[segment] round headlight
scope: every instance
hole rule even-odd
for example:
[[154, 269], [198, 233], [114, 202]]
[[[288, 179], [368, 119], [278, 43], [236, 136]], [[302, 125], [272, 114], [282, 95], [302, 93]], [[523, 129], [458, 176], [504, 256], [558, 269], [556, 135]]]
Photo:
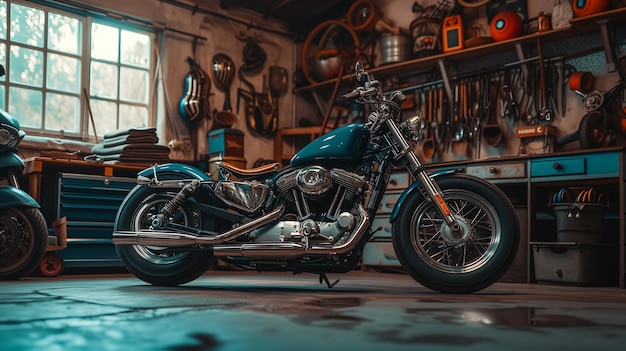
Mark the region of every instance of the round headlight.
[[411, 140], [415, 141], [419, 140], [421, 136], [422, 124], [422, 118], [418, 115], [408, 118], [401, 123], [399, 127], [403, 135], [407, 140]]

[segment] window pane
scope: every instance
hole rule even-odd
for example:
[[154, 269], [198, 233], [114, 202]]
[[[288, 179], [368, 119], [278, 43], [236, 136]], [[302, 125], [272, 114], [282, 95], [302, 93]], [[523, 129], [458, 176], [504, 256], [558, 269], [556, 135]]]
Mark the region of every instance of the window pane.
[[74, 96], [50, 93], [46, 93], [46, 109], [45, 113], [46, 129], [51, 130], [63, 130], [67, 132], [75, 133], [79, 133], [79, 120], [80, 102], [78, 98]]
[[149, 68], [150, 49], [150, 38], [146, 35], [122, 30], [121, 35], [121, 63], [145, 68]]
[[59, 14], [49, 13], [48, 18], [48, 49], [71, 54], [81, 54], [80, 47], [82, 24], [79, 20]]
[[131, 102], [146, 103], [148, 102], [148, 75], [147, 71], [123, 67], [120, 70], [120, 100]]
[[4, 86], [0, 86], [0, 107], [1, 109], [6, 110], [5, 99], [5, 88]]
[[47, 79], [47, 88], [59, 90], [67, 92], [75, 93], [79, 92], [80, 63], [79, 60], [65, 56], [54, 54], [48, 54]]
[[6, 34], [7, 22], [7, 9], [6, 2], [2, 1], [0, 4], [0, 39], [5, 39], [7, 38]]
[[[100, 136], [118, 129], [117, 116], [117, 103], [105, 101], [91, 98], [90, 104], [96, 126], [96, 130], [99, 136]], [[91, 123], [89, 121], [89, 134], [90, 136], [94, 135]]]
[[12, 83], [19, 83], [36, 87], [43, 87], [43, 52], [35, 50], [23, 48], [16, 45], [10, 46], [12, 57], [11, 62], [11, 66], [8, 73], [10, 78], [9, 81]]
[[21, 126], [38, 128], [42, 128], [42, 95], [40, 91], [15, 87], [9, 87], [9, 99], [8, 103], [9, 107], [9, 113], [13, 114], [20, 122]]
[[43, 47], [44, 30], [45, 16], [44, 11], [29, 7], [20, 5], [15, 3], [11, 3], [11, 19], [10, 32], [11, 40], [16, 42], [30, 45], [38, 47]]
[[118, 77], [117, 70], [117, 66], [98, 62], [92, 62], [91, 66], [90, 75], [91, 80], [90, 95], [96, 97], [116, 99], [117, 97], [117, 83]]
[[[4, 43], [0, 43], [0, 64], [1, 64], [5, 67], [5, 71], [8, 71], [9, 68], [6, 63], [7, 62], [6, 55], [6, 46]], [[6, 79], [6, 73], [4, 76], [0, 77], [0, 81], [4, 82]]]
[[105, 60], [113, 62], [118, 62], [118, 46], [119, 29], [95, 23], [92, 26], [92, 32], [91, 57], [93, 58]]
[[136, 127], [147, 126], [148, 124], [148, 110], [143, 107], [134, 106], [130, 105], [120, 104], [120, 122], [119, 129], [123, 129]]

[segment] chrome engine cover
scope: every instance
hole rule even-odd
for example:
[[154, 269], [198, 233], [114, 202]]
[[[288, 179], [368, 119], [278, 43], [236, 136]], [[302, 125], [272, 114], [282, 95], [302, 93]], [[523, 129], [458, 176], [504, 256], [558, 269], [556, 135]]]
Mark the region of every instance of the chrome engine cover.
[[320, 195], [328, 191], [332, 187], [333, 183], [332, 177], [330, 173], [327, 169], [317, 166], [311, 166], [313, 167], [308, 167], [298, 172], [296, 179], [298, 189], [304, 193], [310, 195]]
[[229, 205], [241, 210], [249, 212], [253, 212], [257, 210], [265, 203], [269, 190], [268, 186], [255, 181], [247, 182], [225, 181], [221, 181], [216, 186], [214, 193], [217, 197]]
[[345, 233], [349, 232], [355, 228], [357, 218], [351, 212], [345, 212], [340, 214], [336, 221], [331, 221], [317, 222], [310, 219], [302, 221], [280, 221], [273, 225], [263, 227], [250, 232], [250, 238], [259, 243], [268, 242], [298, 242], [302, 241], [304, 237], [308, 237], [312, 240], [321, 240], [330, 243], [337, 242]]

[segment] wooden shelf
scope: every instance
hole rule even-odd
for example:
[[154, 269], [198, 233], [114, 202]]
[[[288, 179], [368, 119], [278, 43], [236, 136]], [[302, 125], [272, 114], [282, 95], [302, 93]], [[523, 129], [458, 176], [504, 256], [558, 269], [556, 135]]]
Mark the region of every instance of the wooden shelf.
[[[534, 33], [503, 41], [495, 42], [448, 53], [442, 53], [426, 57], [413, 59], [401, 62], [390, 64], [369, 69], [368, 72], [377, 78], [391, 76], [404, 76], [413, 75], [436, 67], [439, 60], [454, 61], [462, 61], [513, 50], [520, 44], [529, 45], [536, 45], [538, 39], [545, 41], [556, 41], [577, 35], [598, 32], [601, 23], [608, 21], [619, 26], [626, 24], [626, 7], [603, 12], [595, 15], [571, 19], [569, 27], [561, 28], [539, 33]], [[296, 93], [304, 92], [320, 88], [326, 88], [332, 86], [337, 79], [331, 79], [295, 89]], [[343, 75], [342, 82], [355, 82], [354, 74]]]

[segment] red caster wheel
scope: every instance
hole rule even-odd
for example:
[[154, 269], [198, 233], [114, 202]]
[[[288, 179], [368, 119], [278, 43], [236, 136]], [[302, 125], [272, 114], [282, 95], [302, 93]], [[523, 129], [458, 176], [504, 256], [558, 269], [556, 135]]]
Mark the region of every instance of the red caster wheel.
[[64, 264], [63, 260], [59, 255], [52, 253], [47, 253], [44, 258], [40, 261], [39, 269], [42, 275], [48, 277], [55, 277], [61, 274], [64, 268]]

